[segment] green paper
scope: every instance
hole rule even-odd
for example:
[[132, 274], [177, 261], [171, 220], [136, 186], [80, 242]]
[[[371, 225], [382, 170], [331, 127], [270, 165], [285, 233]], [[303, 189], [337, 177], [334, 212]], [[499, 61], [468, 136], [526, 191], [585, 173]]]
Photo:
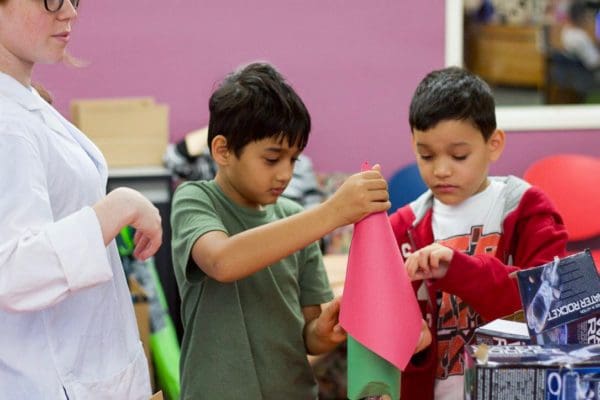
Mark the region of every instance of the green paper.
[[394, 400], [398, 400], [400, 396], [400, 372], [395, 366], [368, 349], [355, 340], [350, 336], [348, 336], [347, 350], [348, 368], [347, 374], [348, 378], [348, 391], [347, 395], [350, 400], [358, 400], [370, 396], [375, 396], [388, 395]]

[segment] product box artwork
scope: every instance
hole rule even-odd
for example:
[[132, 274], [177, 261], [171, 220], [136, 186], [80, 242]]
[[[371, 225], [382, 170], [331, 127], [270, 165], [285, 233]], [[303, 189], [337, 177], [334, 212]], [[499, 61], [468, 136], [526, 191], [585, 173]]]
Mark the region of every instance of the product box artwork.
[[561, 344], [581, 342], [584, 331], [594, 330], [593, 334], [584, 341], [588, 343], [595, 343], [597, 339], [595, 332], [596, 322], [600, 312], [600, 280], [589, 250], [582, 252], [554, 261], [539, 267], [518, 271], [517, 277], [528, 329], [532, 342], [540, 344], [549, 343]]
[[[538, 267], [520, 271], [517, 276], [524, 311], [509, 317], [516, 320], [497, 319], [475, 329], [475, 344], [501, 345], [556, 344], [593, 344], [600, 343], [600, 280], [589, 250]], [[521, 322], [524, 318], [528, 322]]]
[[496, 320], [478, 328], [475, 333], [475, 345], [465, 347], [465, 399], [491, 400], [500, 399], [544, 400], [577, 400], [600, 399], [600, 279], [590, 254], [587, 250], [541, 266], [517, 272], [517, 278], [523, 307], [523, 311], [512, 316], [518, 321]]

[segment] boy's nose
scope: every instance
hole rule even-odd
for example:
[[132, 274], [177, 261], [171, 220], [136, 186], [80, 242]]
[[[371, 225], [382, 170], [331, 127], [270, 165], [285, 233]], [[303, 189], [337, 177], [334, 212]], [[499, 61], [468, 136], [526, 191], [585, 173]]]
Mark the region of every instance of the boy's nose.
[[278, 172], [275, 178], [279, 181], [286, 182], [290, 181], [293, 175], [293, 168], [289, 168], [285, 167], [286, 168], [281, 168]]
[[437, 177], [446, 177], [450, 175], [451, 174], [451, 170], [450, 166], [446, 163], [442, 162], [439, 162], [434, 165], [434, 175]]

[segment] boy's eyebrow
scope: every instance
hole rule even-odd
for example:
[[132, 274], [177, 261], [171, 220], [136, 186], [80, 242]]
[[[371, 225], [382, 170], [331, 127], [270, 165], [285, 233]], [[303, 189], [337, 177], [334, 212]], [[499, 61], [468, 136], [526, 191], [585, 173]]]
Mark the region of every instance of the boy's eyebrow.
[[285, 152], [289, 152], [293, 154], [294, 156], [298, 156], [303, 152], [300, 150], [296, 150], [295, 152], [293, 148], [286, 149], [282, 147], [276, 146], [271, 146], [273, 147], [268, 147], [264, 150], [267, 152], [275, 153], [280, 154]]
[[469, 143], [465, 142], [457, 142], [459, 143], [454, 143], [450, 144], [450, 147], [456, 147], [469, 146]]
[[[465, 142], [458, 142], [456, 143], [452, 143], [448, 146], [454, 148], [457, 147], [469, 146], [469, 143]], [[430, 145], [422, 143], [417, 143], [416, 146], [419, 147], [427, 149], [431, 148], [430, 147]]]

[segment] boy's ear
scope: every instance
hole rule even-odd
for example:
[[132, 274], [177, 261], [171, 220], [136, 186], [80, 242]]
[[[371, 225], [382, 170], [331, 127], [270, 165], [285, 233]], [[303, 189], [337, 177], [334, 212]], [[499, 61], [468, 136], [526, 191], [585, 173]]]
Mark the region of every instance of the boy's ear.
[[211, 152], [213, 160], [219, 165], [227, 165], [230, 158], [231, 153], [227, 145], [227, 139], [222, 135], [218, 135], [213, 138], [211, 145]]
[[506, 136], [504, 131], [500, 129], [496, 129], [490, 137], [487, 142], [487, 144], [490, 156], [490, 161], [494, 162], [499, 159], [504, 149], [505, 145], [505, 136]]

